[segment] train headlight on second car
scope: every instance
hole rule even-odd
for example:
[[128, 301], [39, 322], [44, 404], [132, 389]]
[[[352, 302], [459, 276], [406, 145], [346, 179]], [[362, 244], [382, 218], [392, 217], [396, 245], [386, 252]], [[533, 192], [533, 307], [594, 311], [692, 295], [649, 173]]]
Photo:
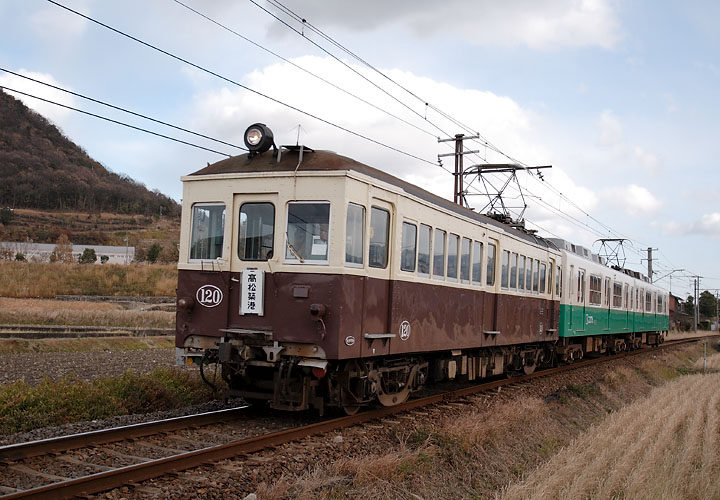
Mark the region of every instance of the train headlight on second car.
[[247, 128], [244, 135], [244, 140], [245, 144], [249, 150], [250, 158], [266, 151], [272, 146], [274, 147], [273, 132], [264, 124], [260, 123], [256, 123]]

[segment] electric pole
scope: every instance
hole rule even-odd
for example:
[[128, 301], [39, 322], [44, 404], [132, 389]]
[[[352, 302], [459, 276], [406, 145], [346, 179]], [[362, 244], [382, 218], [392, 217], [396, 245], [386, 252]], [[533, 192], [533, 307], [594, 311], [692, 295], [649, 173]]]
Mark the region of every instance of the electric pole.
[[438, 158], [450, 156], [455, 156], [454, 187], [454, 195], [453, 199], [454, 203], [464, 206], [466, 205], [464, 194], [464, 182], [463, 159], [464, 154], [469, 154], [478, 153], [480, 150], [468, 151], [463, 151], [463, 140], [479, 139], [478, 135], [464, 137], [464, 134], [456, 134], [454, 138], [450, 139], [438, 139], [438, 143], [455, 141], [455, 151], [456, 152], [438, 155]]
[[657, 250], [659, 249], [654, 249], [650, 247], [647, 248], [648, 258], [648, 277], [651, 283], [653, 282], [653, 265], [652, 267], [653, 259], [652, 254], [653, 250]]

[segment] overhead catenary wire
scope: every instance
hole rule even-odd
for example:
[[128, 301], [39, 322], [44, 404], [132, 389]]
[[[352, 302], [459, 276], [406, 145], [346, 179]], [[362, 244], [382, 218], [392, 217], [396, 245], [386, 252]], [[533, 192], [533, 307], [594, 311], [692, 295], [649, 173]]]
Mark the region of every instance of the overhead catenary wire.
[[236, 36], [271, 55], [279, 59], [310, 76], [363, 103], [383, 113], [412, 127], [421, 132], [434, 138], [436, 135], [413, 123], [371, 102], [324, 78], [275, 52], [222, 23], [211, 17], [179, 0], [173, 0], [174, 2], [188, 10]]
[[0, 70], [16, 76], [57, 90], [98, 104], [136, 116], [169, 127], [206, 139], [246, 151], [250, 151], [246, 147], [237, 145], [196, 132], [155, 118], [114, 105], [107, 102], [90, 97], [31, 77], [0, 67]]
[[100, 21], [62, 4], [54, 0], [46, 0], [50, 3], [89, 21], [154, 50], [181, 62], [259, 96], [316, 120], [367, 141], [412, 158], [427, 164], [436, 165], [436, 163], [416, 155], [369, 137], [365, 135], [347, 128], [270, 96], [206, 68], [142, 40]]
[[35, 99], [87, 115], [106, 121], [129, 128], [156, 136], [203, 150], [231, 158], [232, 155], [183, 140], [169, 136], [110, 118], [94, 113], [77, 108], [54, 101], [1, 85], [0, 89], [4, 90]]
[[[432, 105], [425, 99], [419, 96], [406, 87], [396, 81], [367, 61], [316, 27], [302, 16], [296, 13], [284, 5], [278, 0], [268, 0], [270, 4], [274, 6], [333, 45], [348, 55], [394, 84], [462, 129], [466, 132], [477, 134], [480, 138], [471, 140], [476, 143], [480, 144], [501, 155], [514, 163], [530, 168], [527, 164], [511, 156], [495, 146], [478, 132], [474, 129], [451, 116], [451, 115]], [[609, 233], [626, 239], [635, 240], [619, 232], [591, 215], [549, 183], [544, 182], [550, 189], [556, 192], [559, 196]], [[248, 0], [306, 39], [305, 35], [259, 5], [253, 0]], [[589, 229], [589, 224], [584, 223], [566, 213], [566, 215]], [[602, 232], [592, 229], [590, 230], [596, 234], [604, 236]], [[330, 53], [323, 48], [321, 48], [324, 52]], [[531, 175], [536, 181], [540, 181]], [[558, 213], [565, 213], [559, 210]], [[318, 46], [315, 42], [311, 42]]]

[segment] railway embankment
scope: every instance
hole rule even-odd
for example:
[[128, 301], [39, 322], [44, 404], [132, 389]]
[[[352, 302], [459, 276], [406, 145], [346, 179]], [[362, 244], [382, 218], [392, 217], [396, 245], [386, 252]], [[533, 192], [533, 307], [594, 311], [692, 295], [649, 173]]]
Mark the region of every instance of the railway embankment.
[[[259, 499], [308, 498], [428, 499], [433, 498], [492, 498], [502, 494], [506, 498], [605, 498], [602, 493], [610, 490], [618, 498], [635, 489], [642, 476], [629, 476], [626, 482], [606, 468], [596, 468], [604, 487], [585, 473], [593, 468], [591, 457], [605, 456], [605, 465], [642, 469], [656, 492], [664, 486], [675, 488], [676, 498], [690, 498], [695, 490], [678, 479], [684, 476], [688, 485], [700, 485], [709, 473], [718, 476], [717, 450], [700, 444], [703, 436], [714, 436], [711, 447], [717, 444], [719, 410], [707, 388], [717, 385], [717, 373], [702, 374], [703, 344], [694, 345], [586, 368], [556, 377], [539, 379], [510, 390], [471, 397], [460, 403], [438, 405], [408, 418], [390, 418], [376, 424], [342, 431], [341, 446], [331, 446], [328, 438], [283, 447], [263, 455], [268, 462], [252, 468], [250, 486], [245, 479], [243, 494], [256, 493]], [[582, 456], [588, 470], [567, 466], [564, 477], [551, 474], [558, 464], [573, 464], [575, 456]], [[646, 458], [674, 479], [670, 481], [640, 465]], [[232, 479], [212, 479], [220, 483], [215, 491], [230, 491], [237, 486]], [[687, 445], [700, 461], [688, 463], [681, 456]], [[715, 340], [707, 350], [713, 362], [720, 363]], [[691, 443], [685, 445], [673, 432], [682, 430]], [[701, 418], [683, 407], [703, 408]], [[582, 477], [588, 478], [584, 488], [574, 489]], [[632, 434], [622, 423], [639, 422], [632, 425]], [[637, 463], [625, 456], [630, 450]], [[163, 491], [164, 482], [153, 485]], [[323, 450], [316, 454], [305, 450]], [[208, 467], [204, 474], [213, 476]], [[674, 414], [670, 422], [664, 418]]]

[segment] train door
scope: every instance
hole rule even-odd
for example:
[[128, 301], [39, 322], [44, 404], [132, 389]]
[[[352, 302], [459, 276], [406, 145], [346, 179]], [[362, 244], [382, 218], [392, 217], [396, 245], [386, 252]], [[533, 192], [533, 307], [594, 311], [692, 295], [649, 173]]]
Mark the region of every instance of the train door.
[[629, 295], [629, 286], [626, 282], [624, 285], [623, 301], [623, 305], [625, 310], [625, 320], [624, 331], [629, 331], [630, 325], [630, 318]]
[[[228, 325], [236, 325], [244, 316], [244, 324], [253, 323], [259, 328], [267, 328], [274, 316], [272, 311], [264, 306], [271, 307], [271, 302], [266, 303], [266, 297], [274, 296], [273, 281], [265, 272], [270, 270], [267, 263], [277, 252], [281, 252], [278, 241], [282, 242], [281, 238], [276, 238], [276, 222], [284, 223], [277, 218], [283, 207], [277, 207], [278, 193], [243, 193], [234, 195], [233, 208], [231, 220], [233, 234], [230, 255], [231, 278], [228, 282], [230, 305], [228, 312]], [[252, 282], [247, 282], [248, 277]], [[243, 283], [247, 289], [243, 289]]]
[[[483, 295], [483, 332], [489, 333], [489, 340], [493, 341], [497, 340], [499, 328], [497, 314], [497, 289], [496, 284], [497, 262], [499, 243], [497, 239], [488, 238], [486, 245], [485, 281], [484, 285], [485, 291]], [[525, 285], [529, 290], [529, 285]]]
[[392, 251], [391, 244], [393, 240], [394, 214], [393, 204], [373, 197], [370, 208], [370, 221], [366, 241], [368, 241], [368, 274], [363, 281], [363, 304], [361, 326], [363, 337], [361, 356], [366, 357], [384, 355], [390, 353], [390, 344], [401, 334], [391, 330], [390, 325], [392, 286], [390, 278], [391, 274], [390, 264]]
[[576, 327], [576, 332], [585, 332], [587, 322], [586, 307], [586, 271], [583, 269], [578, 269], [577, 278], [577, 295], [576, 297], [578, 306], [577, 310]]
[[[557, 321], [557, 314], [555, 305], [555, 301], [559, 301], [561, 299], [557, 296], [557, 292], [553, 285], [557, 278], [556, 274], [558, 270], [556, 266], [555, 259], [549, 259], [549, 266], [547, 291], [551, 298], [548, 304], [549, 313], [548, 318], [548, 325], [544, 328], [549, 329], [556, 329]], [[543, 334], [546, 332], [540, 332]]]

